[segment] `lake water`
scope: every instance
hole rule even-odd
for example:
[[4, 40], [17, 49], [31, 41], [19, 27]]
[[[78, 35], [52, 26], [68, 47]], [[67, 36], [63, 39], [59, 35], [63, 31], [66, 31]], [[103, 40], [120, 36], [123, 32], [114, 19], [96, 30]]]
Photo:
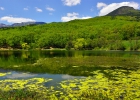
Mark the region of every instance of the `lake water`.
[[[0, 51], [0, 85], [4, 82], [6, 87], [7, 83], [8, 85], [10, 81], [12, 85], [13, 80], [19, 81], [28, 80], [35, 78], [40, 79], [36, 81], [41, 83], [39, 80], [43, 79], [51, 79], [51, 81], [42, 81], [42, 85], [48, 88], [61, 86], [60, 85], [60, 83], [66, 81], [78, 79], [75, 81], [84, 79], [86, 81], [90, 76], [90, 80], [94, 80], [94, 81], [99, 78], [101, 79], [96, 82], [101, 83], [99, 82], [106, 83], [103, 81], [107, 80], [114, 84], [118, 84], [114, 82], [117, 82], [123, 86], [124, 84], [126, 85], [127, 81], [131, 83], [127, 85], [132, 85], [131, 89], [134, 90], [134, 85], [136, 90], [139, 94], [139, 91], [136, 89], [140, 89], [140, 85], [138, 85], [139, 80], [140, 66], [140, 52], [136, 52], [110, 51], [75, 51], [55, 50], [46, 50], [42, 51]], [[32, 82], [26, 82], [24, 86], [28, 84]], [[122, 79], [125, 83], [122, 83]], [[110, 88], [106, 86], [106, 88], [108, 88], [109, 89]]]
[[[57, 83], [57, 81], [61, 81], [66, 79], [70, 79], [82, 77], [87, 77], [87, 73], [83, 74], [80, 73], [76, 75], [69, 73], [69, 70], [65, 71], [61, 71], [60, 73], [48, 71], [46, 69], [46, 73], [44, 70], [38, 73], [36, 71], [35, 73], [29, 70], [24, 70], [24, 69], [19, 71], [10, 69], [12, 68], [4, 69], [8, 66], [15, 67], [15, 69], [20, 65], [25, 65], [25, 68], [27, 64], [32, 64], [36, 63], [39, 59], [46, 59], [54, 60], [53, 63], [58, 63], [66, 59], [68, 64], [65, 64], [69, 66], [69, 64], [75, 58], [76, 58], [81, 61], [83, 61], [84, 58], [89, 57], [87, 61], [86, 63], [86, 61], [82, 63], [83, 65], [79, 64], [81, 65], [79, 66], [85, 66], [86, 68], [85, 64], [87, 63], [88, 66], [92, 66], [94, 63], [99, 64], [103, 62], [103, 64], [107, 64], [109, 59], [110, 61], [109, 63], [114, 63], [114, 62], [119, 63], [120, 63], [120, 66], [118, 64], [117, 67], [119, 67], [122, 66], [123, 62], [119, 61], [117, 61], [118, 59], [119, 58], [123, 59], [128, 58], [128, 60], [129, 62], [129, 58], [132, 59], [138, 58], [138, 63], [140, 59], [140, 52], [132, 52], [114, 51], [77, 51], [73, 51], [55, 50], [51, 51], [49, 50], [45, 50], [43, 51], [0, 51], [0, 67], [3, 67], [0, 69], [0, 73], [6, 73], [10, 72], [12, 74], [5, 75], [7, 76], [0, 77], [0, 79], [10, 79], [8, 78], [15, 79], [25, 79], [35, 77], [45, 77], [54, 79]], [[79, 65], [71, 65], [70, 67], [74, 68]], [[133, 66], [127, 66], [125, 67], [126, 69], [131, 67], [133, 70]], [[97, 69], [95, 69], [89, 68], [91, 72], [95, 70]], [[93, 63], [89, 64], [88, 61], [89, 60], [90, 60], [89, 62], [93, 60]], [[95, 67], [98, 68], [99, 70], [103, 70], [102, 69], [101, 67]], [[94, 62], [97, 56], [98, 57], [100, 58], [97, 58], [97, 62]], [[113, 58], [116, 60], [114, 61], [110, 58]], [[81, 71], [84, 71], [83, 67], [82, 69], [81, 67]], [[127, 62], [126, 60], [126, 65], [127, 65], [128, 62]], [[55, 61], [54, 59], [56, 58], [57, 60]], [[105, 65], [103, 66], [107, 66], [109, 65]], [[111, 66], [115, 66], [115, 64], [114, 65]], [[86, 69], [86, 70], [90, 71], [87, 69]], [[134, 61], [133, 63], [135, 64]], [[50, 67], [52, 66], [47, 66]], [[107, 57], [111, 57], [109, 58]], [[118, 58], [116, 59], [114, 58]]]

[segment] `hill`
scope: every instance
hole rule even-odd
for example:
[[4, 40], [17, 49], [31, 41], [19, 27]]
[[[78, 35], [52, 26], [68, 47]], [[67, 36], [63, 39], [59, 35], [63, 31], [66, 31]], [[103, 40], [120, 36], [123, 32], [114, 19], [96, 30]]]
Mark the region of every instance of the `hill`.
[[0, 28], [0, 48], [7, 48], [30, 49], [41, 48], [39, 49], [56, 48], [64, 48], [69, 49], [73, 48], [79, 50], [83, 49], [87, 49], [116, 50], [140, 50], [140, 25], [138, 17], [134, 15], [135, 16], [106, 16], [98, 17], [87, 19], [79, 20], [75, 20], [67, 22], [60, 22], [36, 25], [28, 26]]
[[140, 10], [137, 10], [132, 7], [127, 6], [123, 6], [113, 11], [106, 15], [109, 16], [115, 16], [122, 15], [125, 16], [123, 15], [128, 16], [140, 16]]

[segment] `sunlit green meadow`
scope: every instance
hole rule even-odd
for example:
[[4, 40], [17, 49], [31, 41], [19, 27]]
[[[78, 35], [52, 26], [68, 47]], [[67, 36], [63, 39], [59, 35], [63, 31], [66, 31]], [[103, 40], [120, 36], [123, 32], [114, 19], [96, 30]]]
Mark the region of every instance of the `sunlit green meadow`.
[[[67, 53], [61, 55], [53, 51], [53, 52], [46, 55], [50, 57], [40, 57], [36, 56], [36, 59], [31, 61], [30, 63], [24, 59], [20, 56], [22, 60], [16, 61], [13, 64], [11, 59], [7, 61], [12, 64], [9, 66], [4, 65], [5, 60], [1, 57], [0, 61], [3, 62], [1, 68], [9, 71], [5, 72], [0, 72], [0, 78], [12, 75], [10, 70], [21, 71], [25, 73], [32, 73], [43, 74], [47, 73], [52, 74], [59, 74], [76, 76], [72, 79], [68, 79], [58, 82], [56, 85], [48, 86], [45, 85], [55, 80], [53, 78], [43, 77], [37, 77], [18, 79], [6, 79], [0, 79], [0, 98], [3, 100], [19, 100], [17, 99], [30, 100], [139, 100], [140, 98], [140, 84], [139, 86], [140, 80], [140, 53], [125, 53], [123, 54], [118, 52], [116, 53], [101, 53], [96, 54], [88, 53], [75, 53], [71, 56], [67, 56], [66, 57]], [[27, 57], [29, 61], [34, 57], [30, 55], [31, 53]], [[12, 55], [13, 59], [16, 56]], [[54, 53], [59, 55], [53, 55]], [[79, 78], [77, 76], [83, 76]], [[84, 51], [87, 52], [89, 51]]]

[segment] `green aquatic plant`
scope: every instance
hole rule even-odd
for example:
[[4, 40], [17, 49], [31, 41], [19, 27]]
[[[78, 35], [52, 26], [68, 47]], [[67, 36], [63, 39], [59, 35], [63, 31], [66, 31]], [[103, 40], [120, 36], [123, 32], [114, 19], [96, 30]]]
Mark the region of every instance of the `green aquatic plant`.
[[[1, 92], [0, 97], [1, 98], [3, 93], [8, 93], [9, 96], [13, 95], [19, 98], [20, 97], [26, 98], [25, 94], [23, 92], [24, 90], [26, 94], [27, 93], [29, 92], [29, 98], [32, 94], [32, 98], [28, 100], [40, 99], [41, 100], [47, 99], [52, 100], [99, 100], [139, 100], [140, 98], [140, 84], [139, 86], [140, 80], [140, 70], [132, 71], [130, 69], [129, 73], [125, 74], [128, 70], [123, 70], [116, 69], [112, 70], [103, 70], [107, 73], [112, 73], [110, 74], [114, 75], [109, 78], [105, 77], [105, 76], [100, 70], [94, 71], [92, 72], [93, 76], [85, 77], [79, 79], [75, 78], [76, 79], [65, 80], [59, 83], [57, 86], [45, 87], [44, 83], [45, 83], [52, 80], [53, 79], [35, 78], [34, 78], [22, 80], [15, 79], [17, 80], [12, 79], [2, 80], [0, 82], [0, 90], [3, 90], [3, 92]], [[10, 92], [14, 92], [14, 94], [10, 94]]]
[[0, 77], [5, 76], [8, 74], [11, 74], [9, 73], [0, 73]]
[[36, 78], [33, 78], [29, 79], [21, 79], [23, 80], [17, 79], [12, 79], [0, 80], [0, 90], [4, 91], [5, 94], [7, 92], [8, 93], [12, 91], [13, 92], [17, 94], [17, 95], [20, 94], [16, 92], [20, 92], [21, 96], [23, 95], [22, 91], [19, 90], [25, 90], [25, 92], [27, 91], [31, 93], [37, 93], [38, 95], [42, 95], [42, 99], [43, 98], [47, 97], [48, 90], [49, 90], [48, 88], [44, 86], [44, 82], [45, 83], [52, 80], [52, 79]]
[[[90, 100], [96, 99], [97, 100], [116, 100], [131, 100], [140, 99], [140, 84], [139, 86], [140, 78], [140, 70], [134, 71], [130, 71], [130, 74], [126, 75], [122, 73], [122, 72], [126, 70], [118, 71], [120, 70], [113, 70], [115, 71], [111, 74], [114, 74], [113, 80], [111, 80], [105, 77], [104, 74], [100, 73], [100, 71], [98, 71], [92, 72], [96, 75], [92, 77], [90, 77], [79, 79], [70, 80], [66, 81], [63, 81], [59, 84], [61, 85], [60, 90], [61, 88], [63, 92], [64, 91], [63, 95], [67, 96], [69, 98], [73, 98], [77, 97], [78, 98], [83, 98], [82, 100], [86, 99], [86, 98]], [[106, 70], [106, 72], [110, 72], [108, 71]]]
[[[24, 90], [28, 95], [29, 93], [31, 98], [27, 98], [30, 100], [38, 100], [36, 99], [43, 100], [88, 100], [135, 100], [140, 99], [140, 68], [139, 70], [140, 64], [139, 65], [140, 60], [139, 55], [135, 54], [136, 55], [127, 55], [123, 56], [117, 55], [115, 57], [111, 55], [109, 56], [83, 56], [81, 55], [69, 57], [56, 57], [44, 58], [34, 59], [36, 60], [29, 63], [23, 64], [25, 63], [10, 63], [15, 60], [13, 60], [9, 61], [8, 65], [3, 65], [6, 63], [1, 60], [2, 67], [6, 69], [11, 69], [18, 70], [26, 72], [43, 73], [60, 74], [64, 74], [80, 76], [84, 76], [84, 77], [67, 80], [60, 82], [57, 86], [53, 86], [47, 87], [45, 86], [47, 82], [51, 81], [51, 79], [41, 78], [18, 79], [10, 79], [0, 80], [0, 88], [1, 92], [0, 99], [5, 93], [10, 95], [5, 98], [7, 98], [13, 96], [13, 98], [16, 97], [22, 97], [26, 99], [26, 94], [23, 93]], [[0, 73], [0, 78], [5, 76], [9, 73]], [[31, 58], [29, 57], [24, 57], [23, 62], [26, 58]], [[11, 90], [13, 94], [11, 94], [10, 96]], [[19, 62], [18, 59], [17, 62]]]
[[7, 74], [5, 73], [0, 73], [0, 76], [5, 76]]
[[20, 80], [8, 79], [4, 80], [0, 80], [0, 89], [6, 91], [12, 90], [15, 89], [26, 89], [29, 90], [27, 89], [34, 91], [35, 90], [39, 92], [40, 92], [40, 89], [45, 89], [45, 86], [44, 88], [43, 83], [47, 82], [53, 79], [36, 78], [31, 78], [33, 79], [25, 79], [27, 80], [24, 79]]
[[19, 90], [21, 89], [19, 89], [17, 90], [4, 91], [0, 90], [0, 100], [38, 100], [36, 99], [40, 97], [40, 95], [38, 94], [34, 91], [30, 92], [32, 91], [28, 91], [24, 89]]

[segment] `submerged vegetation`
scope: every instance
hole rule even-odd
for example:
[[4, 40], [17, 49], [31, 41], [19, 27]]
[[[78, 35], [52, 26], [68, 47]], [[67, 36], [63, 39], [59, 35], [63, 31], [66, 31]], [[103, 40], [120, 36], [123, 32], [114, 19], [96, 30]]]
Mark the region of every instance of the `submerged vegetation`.
[[[6, 98], [2, 100], [16, 100], [20, 99], [24, 100], [28, 99], [29, 100], [88, 100], [139, 100], [140, 98], [140, 56], [139, 52], [119, 52], [111, 51], [113, 52], [89, 51], [37, 51], [1, 51], [0, 62], [1, 63], [0, 68], [9, 70], [5, 74], [3, 70], [0, 73], [0, 98]], [[46, 77], [39, 77], [33, 78], [29, 77], [24, 79], [13, 78], [7, 79], [2, 79], [5, 77], [12, 76], [10, 70], [24, 71], [25, 73], [22, 74], [22, 76], [26, 76], [30, 72], [38, 74], [40, 73], [43, 74], [47, 73], [54, 74], [60, 74], [78, 76], [82, 76], [78, 78], [69, 79], [60, 81], [61, 82], [56, 83], [56, 87], [50, 83], [54, 80]], [[49, 83], [49, 86], [45, 85]]]
[[18, 27], [4, 28], [0, 28], [0, 48], [16, 49], [33, 49], [38, 48], [42, 49], [59, 48], [64, 48], [69, 49], [73, 48], [79, 50], [83, 49], [87, 49], [116, 50], [139, 50], [140, 48], [140, 40], [139, 42], [140, 36], [140, 27], [139, 18], [136, 16], [104, 16], [100, 17], [97, 17], [84, 20], [75, 20], [68, 22], [51, 23], [40, 25], [26, 26]]
[[[23, 100], [25, 99], [34, 100], [38, 99], [41, 100], [47, 99], [52, 100], [78, 100], [94, 100], [92, 99], [101, 100], [136, 100], [140, 99], [140, 89], [139, 91], [140, 85], [139, 86], [140, 78], [140, 70], [134, 71], [130, 71], [129, 69], [129, 75], [127, 71], [128, 70], [123, 70], [117, 69], [113, 70], [103, 70], [107, 73], [112, 73], [110, 74], [114, 75], [109, 78], [108, 78], [99, 70], [91, 72], [95, 75], [79, 79], [69, 80], [63, 81], [59, 83], [57, 87], [50, 86], [52, 87], [48, 88], [42, 85], [46, 82], [51, 81], [50, 79], [35, 78], [26, 80], [4, 80], [0, 81], [0, 89], [3, 90], [4, 88], [4, 91], [1, 91], [0, 96], [0, 98], [6, 98], [3, 100], [9, 100], [13, 99], [16, 100], [16, 98], [20, 99], [23, 98]], [[6, 94], [8, 95], [3, 95]]]

